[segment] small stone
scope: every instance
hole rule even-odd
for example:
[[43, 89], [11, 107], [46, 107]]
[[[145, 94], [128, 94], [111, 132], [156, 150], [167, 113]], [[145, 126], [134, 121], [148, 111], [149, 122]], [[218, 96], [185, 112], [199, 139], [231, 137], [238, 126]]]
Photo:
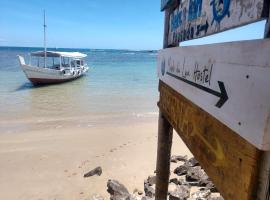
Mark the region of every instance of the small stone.
[[185, 182], [190, 186], [194, 186], [199, 187], [199, 182]]
[[180, 180], [179, 182], [180, 184], [178, 185], [182, 185], [187, 186], [189, 187], [193, 185], [189, 185], [191, 184], [183, 180]]
[[146, 196], [152, 198], [156, 197], [155, 196], [155, 188], [152, 186], [146, 183], [145, 185], [144, 183], [144, 191]]
[[186, 176], [186, 181], [191, 182], [199, 182], [201, 180], [208, 179], [208, 177], [204, 171], [200, 166], [196, 166], [196, 167], [189, 168], [189, 169]]
[[151, 186], [155, 184], [156, 184], [156, 176], [148, 176], [148, 177], [144, 182], [145, 184], [149, 184]]
[[176, 178], [172, 178], [174, 179], [170, 179], [169, 182], [169, 183], [173, 183], [177, 185], [180, 185], [179, 180]]
[[185, 200], [189, 197], [190, 193], [190, 191], [189, 187], [181, 185], [182, 186], [177, 186], [175, 190], [174, 191], [170, 191], [169, 194], [169, 200]]
[[211, 194], [210, 190], [201, 190], [203, 191], [198, 191], [192, 194], [191, 195], [192, 198], [198, 200], [206, 200], [207, 197]]
[[174, 173], [178, 175], [179, 176], [181, 176], [187, 174], [188, 170], [188, 167], [184, 165], [180, 165], [179, 167], [175, 168]]
[[135, 194], [142, 195], [143, 193], [144, 192], [138, 189], [136, 187], [133, 192], [133, 194]]
[[122, 184], [115, 180], [108, 180], [107, 185], [108, 188], [107, 189], [108, 193], [111, 195], [110, 199], [113, 200], [126, 200], [130, 195], [126, 187]]
[[155, 189], [154, 184], [156, 184], [156, 176], [149, 176], [144, 182], [144, 191], [146, 196], [152, 198], [154, 198], [155, 194]]
[[209, 182], [206, 186], [206, 188], [210, 190], [212, 193], [216, 193], [219, 192], [215, 185], [210, 181]]
[[199, 186], [201, 187], [205, 187], [210, 184], [213, 183], [208, 179], [201, 179], [199, 182]]
[[207, 188], [213, 193], [218, 193], [219, 191], [218, 190], [215, 186], [211, 188]]
[[196, 185], [198, 183], [199, 179], [200, 178], [193, 174], [189, 174], [187, 175], [186, 176], [186, 181], [189, 182], [196, 182]]
[[184, 165], [188, 167], [192, 167], [199, 166], [199, 162], [193, 157], [194, 158], [191, 158], [184, 163]]
[[85, 179], [87, 177], [90, 177], [96, 175], [100, 176], [102, 173], [102, 169], [99, 165], [99, 167], [97, 167], [94, 169], [85, 174], [84, 175]]
[[182, 156], [178, 156], [174, 155], [172, 156], [171, 157], [171, 162], [176, 163], [179, 161], [186, 162], [188, 157], [186, 156], [188, 155]]
[[204, 171], [203, 172], [200, 176], [201, 176], [200, 179], [199, 183], [198, 184], [199, 187], [205, 187], [211, 191], [212, 192], [216, 192], [214, 191], [218, 192], [215, 186], [209, 178]]

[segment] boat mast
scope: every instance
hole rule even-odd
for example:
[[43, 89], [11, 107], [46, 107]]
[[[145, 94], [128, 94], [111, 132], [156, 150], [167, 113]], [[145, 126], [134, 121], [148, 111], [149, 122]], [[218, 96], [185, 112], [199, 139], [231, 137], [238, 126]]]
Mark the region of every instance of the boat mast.
[[46, 60], [47, 56], [47, 52], [46, 41], [46, 24], [45, 13], [45, 9], [44, 11], [44, 26], [43, 24], [44, 28], [44, 66], [46, 69], [47, 65]]

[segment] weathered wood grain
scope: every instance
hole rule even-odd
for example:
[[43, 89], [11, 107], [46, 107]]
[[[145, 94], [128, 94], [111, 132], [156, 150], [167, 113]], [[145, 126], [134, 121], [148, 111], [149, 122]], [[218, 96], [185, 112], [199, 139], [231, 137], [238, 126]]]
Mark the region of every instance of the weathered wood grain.
[[270, 149], [270, 94], [269, 90], [270, 86], [270, 61], [269, 57], [270, 49], [270, 39], [256, 40], [209, 45], [173, 48], [161, 50], [158, 55], [158, 73], [159, 79], [166, 83], [184, 96], [222, 122], [259, 149], [266, 151]]
[[261, 152], [226, 126], [184, 97], [178, 93], [161, 81], [160, 82], [160, 100], [158, 105], [160, 109], [186, 144], [190, 150], [200, 163], [226, 200], [242, 200], [253, 199], [256, 195], [256, 179]]
[[270, 200], [270, 151], [266, 152], [262, 152], [260, 163], [260, 165], [257, 184], [258, 185], [257, 190], [257, 195], [256, 200]]
[[202, 37], [244, 25], [258, 21], [268, 17], [269, 13], [268, 10], [269, 2], [266, 0], [199, 0], [182, 0], [180, 4], [176, 10], [171, 14], [170, 19], [170, 25], [169, 44], [173, 44], [178, 42], [185, 41]]
[[165, 11], [163, 10], [167, 9], [174, 4], [177, 0], [161, 0], [161, 11]]
[[[157, 175], [156, 178], [156, 186], [155, 199], [158, 200], [163, 200], [167, 198], [170, 169], [170, 161], [171, 149], [173, 133], [173, 129], [171, 125], [168, 121], [163, 115], [161, 111], [159, 112], [158, 131], [157, 159], [156, 168]], [[168, 48], [168, 37], [169, 27], [169, 17], [170, 9], [166, 9], [164, 16], [165, 20], [164, 27], [164, 34], [163, 49]]]
[[158, 145], [157, 152], [156, 173], [156, 179], [155, 200], [162, 200], [167, 199], [168, 187], [170, 172], [170, 166], [171, 150], [173, 134], [173, 129], [171, 125], [161, 112], [159, 113], [158, 130]]
[[168, 48], [168, 44], [169, 46], [168, 42], [169, 26], [170, 13], [169, 10], [166, 10], [164, 14], [164, 29], [163, 44], [163, 49]]

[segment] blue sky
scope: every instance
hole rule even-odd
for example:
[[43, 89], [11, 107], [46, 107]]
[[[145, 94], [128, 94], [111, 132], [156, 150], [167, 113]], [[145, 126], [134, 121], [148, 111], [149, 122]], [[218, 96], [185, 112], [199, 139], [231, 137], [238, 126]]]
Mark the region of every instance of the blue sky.
[[[63, 0], [23, 0], [0, 0], [0, 46], [43, 46], [43, 9], [46, 9], [47, 21], [47, 45], [50, 47], [57, 47], [115, 49], [158, 49], [162, 48], [163, 34], [163, 14], [160, 10], [160, 0]], [[224, 41], [261, 38], [263, 37], [264, 21], [259, 23], [225, 33], [207, 38], [184, 43], [184, 45], [194, 44], [209, 43], [220, 41]]]

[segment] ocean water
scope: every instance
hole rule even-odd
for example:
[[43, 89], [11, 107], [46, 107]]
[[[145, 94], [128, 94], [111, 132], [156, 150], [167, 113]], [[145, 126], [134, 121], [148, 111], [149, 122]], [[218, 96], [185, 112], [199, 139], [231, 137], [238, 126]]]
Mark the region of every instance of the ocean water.
[[22, 71], [17, 60], [17, 55], [22, 55], [26, 57], [26, 62], [29, 53], [33, 51], [42, 50], [37, 48], [30, 48], [0, 47], [0, 132], [15, 132], [32, 130], [36, 128], [57, 128], [67, 126], [94, 126], [100, 123], [106, 123], [112, 121], [119, 123], [129, 123], [133, 120], [145, 120], [157, 117], [158, 81], [156, 74], [156, 62], [157, 52], [153, 51], [106, 50], [96, 49], [56, 49], [59, 51], [78, 51], [89, 55], [85, 60], [90, 67], [88, 74], [77, 80], [61, 84], [38, 87], [34, 87], [28, 80]]

